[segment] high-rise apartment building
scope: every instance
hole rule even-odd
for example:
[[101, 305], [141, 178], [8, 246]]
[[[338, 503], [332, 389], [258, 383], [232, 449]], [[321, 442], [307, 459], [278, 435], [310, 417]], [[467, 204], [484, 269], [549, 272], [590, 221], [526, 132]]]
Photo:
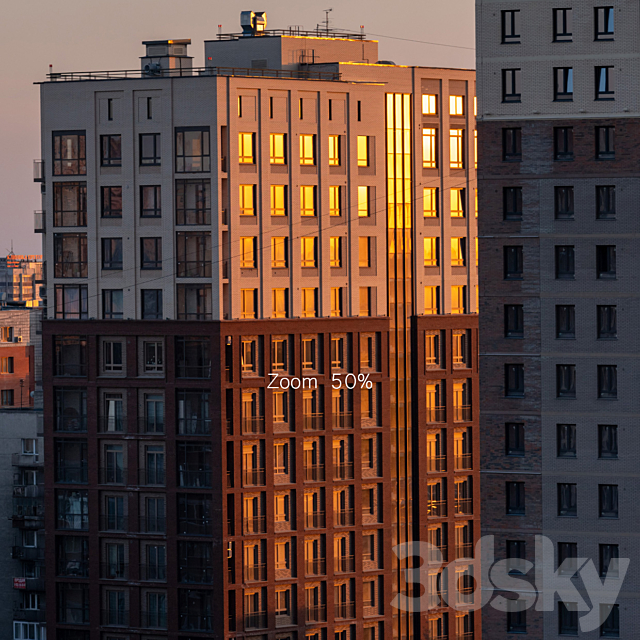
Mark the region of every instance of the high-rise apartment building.
[[[559, 603], [551, 612], [537, 606], [503, 614], [489, 607], [482, 612], [486, 636], [500, 640], [516, 633], [547, 639], [580, 633], [581, 637], [633, 637], [637, 602], [637, 578], [630, 572], [623, 585], [615, 560], [630, 557], [632, 568], [637, 561], [637, 507], [634, 496], [639, 476], [635, 459], [637, 398], [633, 388], [639, 342], [632, 323], [638, 304], [637, 286], [633, 282], [638, 253], [635, 245], [639, 111], [635, 92], [638, 4], [630, 2], [477, 2], [479, 161], [481, 290], [480, 295], [483, 534], [495, 535], [497, 559], [511, 559], [514, 575], [522, 570], [521, 560], [534, 561], [536, 533], [550, 538], [554, 551], [554, 568], [569, 576], [577, 567], [576, 557], [592, 559], [597, 574], [624, 588], [619, 595], [578, 609], [575, 602]], [[584, 632], [581, 619], [596, 606], [597, 628]], [[571, 581], [585, 598], [581, 580]], [[532, 569], [522, 580], [533, 581]]]
[[43, 271], [44, 267], [41, 255], [17, 255], [12, 252], [5, 257], [0, 258], [0, 307], [39, 307], [43, 306], [42, 302], [41, 289], [44, 283]]
[[[463, 608], [469, 596], [473, 545], [479, 534], [476, 287], [475, 92], [473, 71], [398, 66], [378, 59], [377, 44], [360, 34], [263, 30], [263, 15], [248, 14], [245, 34], [224, 35], [205, 43], [205, 67], [193, 68], [186, 40], [148, 41], [140, 72], [56, 73], [41, 85], [46, 271], [49, 319], [44, 323], [46, 468], [47, 574], [49, 640], [192, 640], [211, 637], [262, 640], [375, 640], [397, 638], [479, 638], [479, 616]], [[433, 557], [431, 609], [404, 613], [390, 606], [396, 592], [414, 594], [401, 569], [413, 566], [413, 558], [399, 560], [391, 549], [401, 542], [428, 539], [458, 566], [460, 612], [448, 607], [438, 565]]]

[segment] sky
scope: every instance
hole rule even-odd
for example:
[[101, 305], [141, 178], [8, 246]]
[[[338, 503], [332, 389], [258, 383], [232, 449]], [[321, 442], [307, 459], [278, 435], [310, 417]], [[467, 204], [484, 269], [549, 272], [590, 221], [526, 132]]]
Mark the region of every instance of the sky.
[[224, 33], [240, 32], [240, 10], [267, 11], [268, 28], [285, 28], [295, 24], [311, 31], [326, 18], [323, 9], [334, 8], [330, 15], [332, 28], [359, 31], [362, 24], [368, 37], [379, 40], [379, 57], [399, 64], [464, 68], [475, 67], [475, 29], [474, 0], [421, 1], [417, 0], [326, 0], [323, 5], [307, 0], [257, 0], [241, 3], [217, 0], [113, 0], [104, 3], [96, 0], [16, 0], [2, 4], [3, 35], [0, 41], [0, 85], [3, 89], [0, 116], [0, 255], [4, 255], [13, 246], [15, 254], [41, 253], [41, 235], [33, 233], [33, 211], [42, 208], [39, 186], [33, 182], [32, 160], [40, 158], [39, 109], [39, 87], [33, 83], [45, 80], [49, 64], [56, 72], [139, 69], [139, 58], [144, 52], [142, 40], [191, 38], [190, 54], [194, 57], [194, 66], [203, 66], [203, 40], [215, 38], [220, 23]]

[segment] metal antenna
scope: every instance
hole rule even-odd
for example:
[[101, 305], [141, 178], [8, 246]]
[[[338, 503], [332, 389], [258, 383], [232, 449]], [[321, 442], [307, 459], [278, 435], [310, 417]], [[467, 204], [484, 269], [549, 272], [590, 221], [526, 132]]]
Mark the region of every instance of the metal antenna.
[[326, 10], [324, 10], [325, 14], [325, 26], [326, 34], [328, 37], [329, 33], [329, 13], [333, 11], [333, 10], [334, 9], [330, 8]]

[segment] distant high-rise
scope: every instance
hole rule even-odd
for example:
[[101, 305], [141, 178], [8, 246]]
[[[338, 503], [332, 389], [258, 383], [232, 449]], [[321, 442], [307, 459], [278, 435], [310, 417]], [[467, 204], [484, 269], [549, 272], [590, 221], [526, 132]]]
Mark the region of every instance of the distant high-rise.
[[43, 270], [44, 266], [41, 255], [16, 255], [10, 252], [5, 258], [0, 257], [0, 308], [21, 306], [28, 307], [43, 307], [41, 288], [44, 284]]

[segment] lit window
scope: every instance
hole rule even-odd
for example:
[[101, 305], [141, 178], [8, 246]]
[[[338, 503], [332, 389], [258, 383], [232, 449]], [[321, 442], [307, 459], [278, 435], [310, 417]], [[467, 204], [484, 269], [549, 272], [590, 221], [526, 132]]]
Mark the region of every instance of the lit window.
[[435, 128], [425, 128], [423, 131], [423, 168], [437, 168], [437, 134]]
[[474, 117], [477, 116], [477, 97], [474, 96]]
[[270, 185], [270, 207], [272, 216], [287, 216], [287, 210], [286, 185]]
[[451, 238], [451, 266], [465, 266], [465, 238]]
[[251, 319], [256, 318], [257, 297], [257, 293], [256, 289], [241, 289], [241, 318], [246, 319]]
[[438, 266], [439, 263], [438, 258], [438, 237], [424, 237], [424, 266]]
[[341, 164], [340, 151], [340, 135], [329, 135], [329, 166], [338, 166]]
[[367, 317], [371, 315], [371, 287], [360, 287], [359, 294], [360, 302], [360, 306], [359, 315]]
[[300, 186], [300, 216], [316, 216], [316, 186]]
[[422, 111], [423, 115], [437, 115], [437, 96], [432, 94], [424, 94], [422, 97]]
[[330, 216], [341, 216], [342, 211], [341, 210], [342, 199], [341, 194], [341, 186], [329, 186], [329, 212]]
[[474, 190], [474, 204], [475, 216], [477, 219], [478, 215], [478, 190], [476, 187]]
[[369, 186], [358, 186], [358, 217], [368, 217], [370, 212], [369, 211]]
[[315, 166], [315, 136], [304, 134], [300, 136], [300, 164], [306, 166]]
[[474, 168], [477, 168], [478, 156], [478, 134], [477, 130], [474, 130]]
[[370, 256], [370, 237], [359, 237], [359, 267], [371, 267]]
[[256, 215], [255, 206], [255, 185], [239, 185], [239, 201], [240, 215], [254, 216]]
[[274, 318], [286, 318], [288, 315], [288, 289], [284, 288], [277, 288], [272, 290], [272, 307], [273, 311], [272, 316]]
[[301, 237], [301, 267], [317, 267], [317, 239], [314, 237]]
[[239, 133], [239, 163], [244, 164], [254, 164], [254, 133]]
[[256, 268], [256, 237], [240, 237], [241, 267], [246, 268]]
[[455, 169], [460, 169], [464, 168], [464, 130], [460, 129], [450, 129], [450, 168]]
[[434, 315], [439, 313], [439, 287], [435, 286], [425, 286], [424, 297], [424, 311], [425, 315]]
[[476, 268], [478, 265], [478, 258], [479, 252], [478, 237], [475, 237], [475, 262]]
[[0, 360], [0, 373], [14, 373], [14, 357], [2, 357]]
[[330, 237], [330, 267], [342, 267], [341, 256], [341, 245], [342, 237]]
[[302, 317], [317, 317], [317, 288], [302, 288]]
[[286, 134], [272, 133], [270, 135], [270, 164], [281, 165], [286, 165]]
[[466, 290], [466, 286], [453, 285], [451, 288], [451, 314], [464, 314], [466, 311], [465, 306]]
[[460, 116], [464, 115], [464, 97], [460, 96], [450, 95], [450, 115], [455, 116]]
[[456, 217], [465, 218], [465, 202], [464, 204], [465, 196], [465, 190], [461, 188], [452, 188], [450, 191], [450, 203], [451, 217]]
[[438, 188], [423, 188], [423, 211], [424, 217], [431, 217], [438, 218]]
[[274, 268], [285, 268], [288, 266], [287, 261], [287, 242], [288, 238], [284, 237], [271, 237], [271, 266]]
[[342, 317], [342, 287], [331, 287], [331, 317]]
[[357, 136], [357, 167], [365, 167], [369, 166], [369, 140], [368, 136]]

